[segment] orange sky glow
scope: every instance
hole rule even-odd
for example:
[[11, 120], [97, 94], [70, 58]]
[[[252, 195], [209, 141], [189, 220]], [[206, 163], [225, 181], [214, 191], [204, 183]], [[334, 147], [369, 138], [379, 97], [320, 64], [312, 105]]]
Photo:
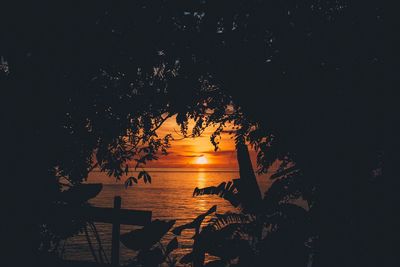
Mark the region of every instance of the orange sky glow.
[[[160, 156], [159, 160], [148, 162], [144, 167], [171, 168], [221, 168], [238, 169], [236, 158], [235, 145], [233, 135], [226, 132], [222, 132], [218, 151], [215, 152], [213, 146], [210, 141], [210, 136], [216, 128], [214, 127], [209, 127], [203, 132], [201, 136], [194, 138], [187, 138], [183, 139], [179, 134], [180, 129], [176, 122], [176, 117], [174, 116], [164, 122], [164, 123], [157, 131], [158, 136], [162, 137], [168, 134], [172, 134], [175, 139], [171, 143], [171, 148], [168, 150], [169, 154], [165, 156]], [[250, 148], [251, 157], [254, 165], [255, 161], [255, 153]], [[195, 122], [191, 121], [189, 123], [189, 134]], [[227, 124], [226, 130], [232, 130], [232, 125]]]

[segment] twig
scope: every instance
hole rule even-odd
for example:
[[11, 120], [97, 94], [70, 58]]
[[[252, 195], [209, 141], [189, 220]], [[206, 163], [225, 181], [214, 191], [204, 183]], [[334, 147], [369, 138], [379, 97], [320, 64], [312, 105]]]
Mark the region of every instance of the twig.
[[[98, 243], [99, 247], [99, 253], [100, 257], [102, 252], [103, 254], [103, 255], [107, 263], [109, 263], [109, 261], [102, 245], [101, 240], [96, 227], [94, 223], [90, 222], [89, 225], [90, 225], [93, 232]], [[102, 258], [101, 259], [102, 261]]]
[[84, 229], [86, 238], [89, 246], [89, 248], [93, 256], [96, 263], [99, 263], [91, 241], [87, 230], [87, 225], [85, 225]]

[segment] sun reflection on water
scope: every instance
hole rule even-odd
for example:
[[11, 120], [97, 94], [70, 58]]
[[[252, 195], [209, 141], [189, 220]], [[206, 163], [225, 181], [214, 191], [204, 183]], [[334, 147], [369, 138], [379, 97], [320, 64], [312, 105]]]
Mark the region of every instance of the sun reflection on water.
[[205, 176], [206, 175], [205, 172], [202, 171], [202, 169], [200, 169], [197, 176], [197, 187], [202, 188], [206, 187], [205, 186], [206, 179]]
[[[197, 197], [195, 202], [193, 203], [197, 206], [195, 207], [198, 211], [203, 212], [207, 210], [208, 210], [209, 200], [206, 199], [202, 197]], [[202, 188], [206, 187], [206, 174], [203, 169], [199, 169], [199, 171], [197, 174], [197, 186], [198, 188]]]

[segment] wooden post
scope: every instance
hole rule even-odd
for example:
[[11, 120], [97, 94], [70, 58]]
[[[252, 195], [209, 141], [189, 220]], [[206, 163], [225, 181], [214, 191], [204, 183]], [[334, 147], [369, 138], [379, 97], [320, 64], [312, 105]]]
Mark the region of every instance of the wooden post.
[[119, 196], [115, 196], [114, 201], [114, 215], [112, 227], [112, 240], [111, 259], [111, 263], [113, 267], [117, 267], [119, 266], [119, 262], [120, 234], [120, 221], [119, 214], [121, 207], [121, 197]]

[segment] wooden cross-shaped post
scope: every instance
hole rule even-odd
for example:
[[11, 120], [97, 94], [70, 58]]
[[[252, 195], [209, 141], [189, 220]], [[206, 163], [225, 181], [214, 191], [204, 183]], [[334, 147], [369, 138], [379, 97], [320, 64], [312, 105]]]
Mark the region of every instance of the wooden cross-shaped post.
[[103, 214], [101, 217], [97, 217], [97, 221], [106, 222], [112, 223], [112, 240], [111, 259], [111, 263], [113, 267], [119, 266], [120, 238], [120, 224], [131, 225], [136, 225], [143, 226], [151, 222], [152, 212], [150, 211], [145, 211], [131, 210], [121, 209], [121, 196], [114, 196], [114, 205], [112, 209], [104, 208], [94, 208], [98, 210], [98, 215]]
[[88, 206], [84, 207], [78, 206], [71, 206], [59, 207], [49, 214], [58, 217], [65, 216], [68, 218], [72, 216], [74, 217], [78, 217], [85, 220], [95, 222], [112, 223], [112, 238], [111, 261], [112, 266], [115, 267], [119, 266], [120, 236], [120, 224], [143, 226], [151, 222], [152, 215], [152, 211], [145, 211], [135, 210], [121, 209], [121, 196], [114, 196], [114, 204], [113, 208], [104, 208]]
[[112, 227], [112, 244], [111, 259], [111, 263], [113, 267], [115, 266], [119, 266], [119, 258], [120, 228], [120, 223], [119, 212], [121, 208], [121, 197], [117, 195], [114, 199], [114, 215]]

